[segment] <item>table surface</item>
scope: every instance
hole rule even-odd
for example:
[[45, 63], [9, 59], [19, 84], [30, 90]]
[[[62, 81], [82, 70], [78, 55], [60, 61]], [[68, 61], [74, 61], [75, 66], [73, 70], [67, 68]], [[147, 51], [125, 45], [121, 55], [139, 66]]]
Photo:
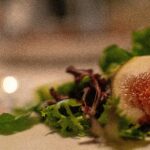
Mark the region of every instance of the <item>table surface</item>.
[[56, 133], [50, 133], [50, 129], [44, 125], [43, 124], [39, 124], [28, 130], [22, 132], [7, 136], [0, 136], [0, 149], [3, 150], [50, 150], [48, 149], [55, 150], [60, 150], [58, 149], [65, 150], [100, 150], [98, 149], [107, 150], [146, 150], [150, 149], [150, 147], [149, 142], [131, 141], [124, 141], [123, 143], [117, 142], [111, 142], [111, 141], [104, 143], [95, 143], [87, 144], [87, 142], [93, 140], [87, 137], [85, 138], [63, 138], [59, 135]]

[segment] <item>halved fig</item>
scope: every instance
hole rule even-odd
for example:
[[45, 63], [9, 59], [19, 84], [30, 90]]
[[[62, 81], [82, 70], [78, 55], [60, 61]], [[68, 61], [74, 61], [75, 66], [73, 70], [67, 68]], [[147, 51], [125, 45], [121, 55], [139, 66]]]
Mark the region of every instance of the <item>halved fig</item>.
[[150, 56], [141, 56], [139, 57], [135, 57], [122, 66], [115, 76], [112, 85], [112, 91], [114, 96], [120, 98], [119, 104], [118, 106], [121, 111], [121, 114], [127, 116], [134, 123], [146, 124], [150, 124]]

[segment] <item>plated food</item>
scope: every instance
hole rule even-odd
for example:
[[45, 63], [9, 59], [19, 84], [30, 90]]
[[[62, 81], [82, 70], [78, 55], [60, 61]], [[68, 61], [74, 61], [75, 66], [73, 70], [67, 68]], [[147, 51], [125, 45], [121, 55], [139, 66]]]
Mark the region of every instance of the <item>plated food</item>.
[[[104, 135], [102, 131], [108, 130], [108, 125], [113, 124], [109, 130], [113, 130], [117, 135], [117, 137], [127, 139], [146, 139], [150, 134], [150, 28], [139, 31], [133, 33], [133, 44], [131, 50], [124, 50], [116, 45], [112, 45], [106, 48], [99, 60], [99, 65], [102, 73], [96, 73], [91, 69], [80, 69], [70, 66], [66, 69], [66, 72], [74, 76], [74, 80], [58, 86], [53, 86], [45, 85], [37, 89], [38, 103], [33, 105], [19, 109], [15, 109], [14, 114], [0, 114], [0, 134], [12, 134], [27, 129], [40, 122], [43, 122], [53, 130], [64, 136], [90, 136], [99, 137]], [[30, 113], [35, 112], [37, 115], [33, 117]]]

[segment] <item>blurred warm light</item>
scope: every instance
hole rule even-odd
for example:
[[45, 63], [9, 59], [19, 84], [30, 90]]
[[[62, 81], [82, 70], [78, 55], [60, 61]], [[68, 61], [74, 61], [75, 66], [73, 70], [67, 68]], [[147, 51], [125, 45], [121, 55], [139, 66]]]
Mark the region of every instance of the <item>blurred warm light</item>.
[[9, 94], [16, 92], [16, 91], [18, 88], [18, 83], [16, 78], [12, 76], [8, 76], [4, 78], [2, 83], [2, 87], [4, 91], [5, 92]]

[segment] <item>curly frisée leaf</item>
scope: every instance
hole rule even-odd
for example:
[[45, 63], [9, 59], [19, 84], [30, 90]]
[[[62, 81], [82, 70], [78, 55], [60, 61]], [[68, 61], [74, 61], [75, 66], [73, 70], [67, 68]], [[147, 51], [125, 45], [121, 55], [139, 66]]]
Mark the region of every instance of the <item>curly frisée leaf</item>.
[[132, 57], [132, 54], [121, 48], [120, 48], [116, 45], [112, 45], [108, 47], [104, 50], [102, 57], [100, 57], [99, 64], [102, 70], [105, 74], [110, 74], [115, 72], [118, 68]]
[[81, 109], [81, 104], [76, 101], [77, 100], [71, 99], [67, 99], [62, 101], [61, 101], [56, 104], [48, 106], [41, 111], [42, 115], [45, 119], [46, 123], [55, 130], [57, 130], [61, 135], [66, 136], [74, 136], [78, 135], [81, 136], [87, 134], [87, 129], [89, 129], [89, 125], [87, 120], [85, 119], [84, 118]]

